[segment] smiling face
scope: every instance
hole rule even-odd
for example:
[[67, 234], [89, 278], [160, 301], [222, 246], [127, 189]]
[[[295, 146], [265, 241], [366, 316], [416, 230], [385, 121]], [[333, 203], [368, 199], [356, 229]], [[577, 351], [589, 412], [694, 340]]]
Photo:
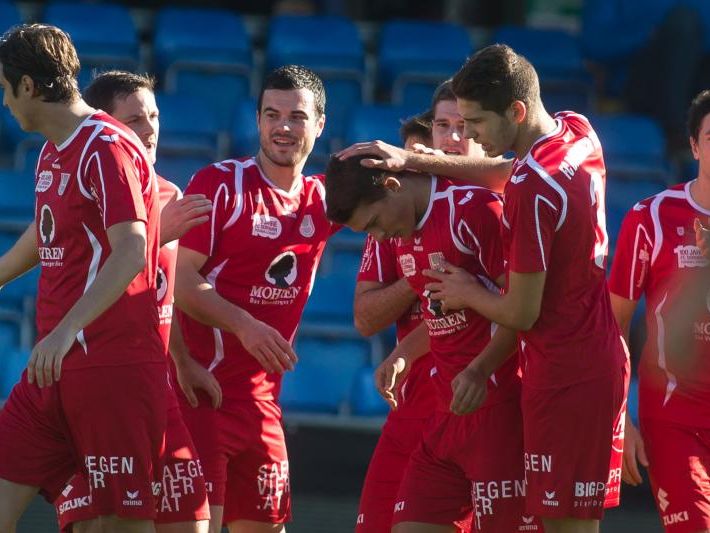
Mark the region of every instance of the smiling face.
[[264, 91], [260, 110], [257, 115], [261, 152], [275, 165], [285, 167], [294, 167], [302, 164], [311, 152], [316, 139], [322, 132], [326, 116], [318, 116], [314, 103], [314, 96], [312, 91], [308, 89], [295, 89], [289, 90], [269, 89]]
[[512, 106], [501, 115], [493, 111], [483, 110], [478, 102], [457, 98], [457, 108], [464, 121], [464, 128], [463, 133], [465, 137], [480, 145], [482, 149], [488, 157], [496, 157], [504, 154], [512, 149], [518, 132], [518, 124], [513, 118]]
[[112, 116], [133, 130], [145, 146], [152, 163], [155, 164], [159, 132], [159, 113], [153, 92], [146, 88], [141, 88], [127, 96], [119, 96], [114, 99]]

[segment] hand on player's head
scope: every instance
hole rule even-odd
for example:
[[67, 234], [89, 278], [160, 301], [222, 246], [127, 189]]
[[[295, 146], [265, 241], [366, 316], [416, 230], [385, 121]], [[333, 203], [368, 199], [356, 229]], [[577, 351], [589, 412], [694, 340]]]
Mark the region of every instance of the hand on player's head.
[[378, 168], [395, 172], [399, 172], [407, 169], [407, 162], [408, 152], [402, 148], [388, 144], [380, 140], [364, 142], [354, 144], [342, 150], [335, 154], [340, 160], [344, 160], [354, 156], [371, 155], [375, 157], [362, 159], [361, 164], [366, 167], [371, 168]]

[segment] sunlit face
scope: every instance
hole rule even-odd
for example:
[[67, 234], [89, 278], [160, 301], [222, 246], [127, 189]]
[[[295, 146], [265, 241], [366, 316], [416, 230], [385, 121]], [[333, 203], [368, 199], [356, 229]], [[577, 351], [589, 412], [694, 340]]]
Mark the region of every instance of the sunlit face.
[[278, 166], [293, 167], [303, 164], [313, 148], [316, 138], [320, 136], [325, 122], [325, 116], [318, 117], [314, 101], [314, 94], [309, 89], [285, 90], [270, 89], [263, 92], [261, 111], [257, 114], [261, 152], [273, 163]]
[[450, 155], [477, 156], [483, 156], [482, 150], [478, 149], [473, 141], [464, 137], [464, 121], [457, 108], [456, 100], [442, 100], [437, 103], [434, 109], [434, 116], [432, 126], [432, 147], [441, 150], [445, 153]]
[[710, 174], [710, 114], [707, 114], [701, 122], [697, 141], [691, 137], [690, 141], [692, 152], [694, 157], [699, 163], [699, 168], [700, 174]]
[[379, 242], [395, 237], [409, 238], [415, 230], [417, 222], [414, 201], [410, 195], [395, 191], [388, 191], [386, 197], [378, 201], [370, 204], [361, 204], [355, 210], [346, 225], [356, 232], [366, 232]]
[[28, 81], [26, 76], [21, 79], [17, 89], [17, 96], [14, 95], [13, 89], [9, 81], [5, 78], [2, 65], [0, 63], [0, 85], [3, 91], [3, 104], [9, 110], [23, 131], [34, 131], [30, 102], [31, 98], [31, 92], [27, 86]]
[[155, 164], [159, 132], [159, 112], [153, 92], [144, 87], [125, 97], [117, 97], [113, 103], [114, 107], [112, 116], [133, 130], [145, 146], [152, 163]]
[[463, 133], [466, 138], [472, 139], [475, 143], [479, 144], [487, 156], [496, 157], [504, 154], [512, 149], [517, 134], [518, 124], [513, 120], [511, 108], [502, 116], [492, 111], [483, 110], [478, 102], [458, 98], [457, 107], [464, 121], [464, 128]]

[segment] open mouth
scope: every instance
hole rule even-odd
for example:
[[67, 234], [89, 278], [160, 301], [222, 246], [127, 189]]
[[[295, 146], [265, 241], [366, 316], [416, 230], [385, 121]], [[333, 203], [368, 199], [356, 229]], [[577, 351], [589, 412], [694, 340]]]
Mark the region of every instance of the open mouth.
[[460, 149], [454, 148], [450, 148], [452, 149], [444, 149], [443, 152], [448, 155], [462, 155], [463, 153]]
[[279, 147], [290, 147], [295, 146], [296, 143], [295, 140], [288, 138], [280, 137], [276, 137], [278, 138], [272, 138], [272, 143]]

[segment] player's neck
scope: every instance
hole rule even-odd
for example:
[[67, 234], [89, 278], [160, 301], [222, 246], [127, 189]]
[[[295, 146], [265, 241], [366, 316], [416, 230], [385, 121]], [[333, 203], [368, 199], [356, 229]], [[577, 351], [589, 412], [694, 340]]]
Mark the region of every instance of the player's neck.
[[520, 127], [520, 131], [515, 143], [512, 148], [519, 160], [525, 157], [537, 140], [543, 136], [553, 132], [557, 125], [555, 119], [550, 116], [541, 105], [536, 108], [531, 108], [528, 116]]
[[706, 169], [701, 168], [699, 173], [697, 179], [692, 182], [690, 186], [690, 191], [693, 201], [705, 209], [710, 210], [710, 171]]
[[96, 111], [80, 98], [71, 103], [43, 103], [44, 108], [37, 124], [37, 131], [45, 137], [50, 142], [56, 145], [60, 145], [68, 139], [85, 119]]
[[261, 171], [266, 178], [279, 188], [288, 192], [292, 189], [294, 182], [302, 175], [303, 164], [297, 165], [292, 167], [286, 166], [281, 166], [274, 164], [267, 156], [266, 158], [260, 150], [256, 155], [255, 159]]
[[408, 194], [410, 194], [414, 203], [416, 224], [418, 225], [428, 210], [431, 199], [431, 176], [414, 175], [404, 178]]

